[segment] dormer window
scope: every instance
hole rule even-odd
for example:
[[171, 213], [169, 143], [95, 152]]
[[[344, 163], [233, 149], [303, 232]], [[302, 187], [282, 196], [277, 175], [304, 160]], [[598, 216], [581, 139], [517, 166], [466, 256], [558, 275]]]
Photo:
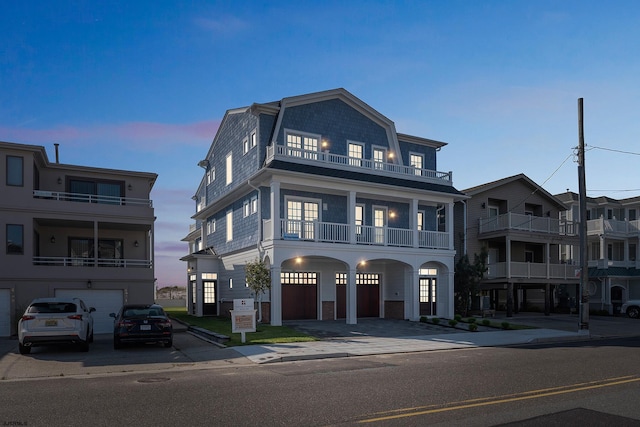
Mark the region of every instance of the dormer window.
[[300, 157], [307, 159], [317, 159], [317, 153], [319, 150], [320, 135], [315, 135], [291, 132], [286, 134], [287, 148], [287, 155], [291, 156]]

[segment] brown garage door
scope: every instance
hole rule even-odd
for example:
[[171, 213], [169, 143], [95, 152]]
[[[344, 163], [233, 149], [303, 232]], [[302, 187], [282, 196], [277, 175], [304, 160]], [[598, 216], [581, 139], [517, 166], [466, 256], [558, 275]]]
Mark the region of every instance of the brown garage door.
[[288, 320], [317, 319], [317, 273], [313, 272], [281, 272], [282, 296], [282, 320]]
[[[360, 273], [356, 275], [357, 293], [357, 317], [379, 317], [380, 297], [380, 274]], [[336, 318], [341, 319], [346, 318], [346, 303], [347, 273], [336, 273]]]

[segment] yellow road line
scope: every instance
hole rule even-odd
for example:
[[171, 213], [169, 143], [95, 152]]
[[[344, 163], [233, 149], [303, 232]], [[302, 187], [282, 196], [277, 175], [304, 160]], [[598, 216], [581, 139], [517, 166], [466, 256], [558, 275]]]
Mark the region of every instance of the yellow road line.
[[640, 381], [640, 377], [634, 376], [625, 376], [616, 378], [564, 386], [534, 390], [520, 393], [489, 398], [480, 398], [452, 403], [451, 406], [433, 405], [420, 407], [399, 409], [380, 413], [377, 414], [400, 412], [412, 412], [408, 413], [381, 416], [358, 421], [358, 423], [370, 423], [436, 413], [493, 405], [557, 395], [624, 384]]

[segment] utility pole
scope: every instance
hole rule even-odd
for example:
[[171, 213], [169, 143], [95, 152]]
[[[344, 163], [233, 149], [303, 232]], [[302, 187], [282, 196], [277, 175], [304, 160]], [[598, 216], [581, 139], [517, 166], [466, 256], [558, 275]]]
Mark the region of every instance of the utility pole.
[[584, 131], [583, 120], [583, 98], [578, 98], [578, 118], [579, 136], [578, 159], [579, 197], [580, 221], [579, 235], [580, 247], [580, 282], [579, 315], [579, 327], [578, 334], [589, 334], [589, 304], [588, 281], [587, 242], [587, 215], [586, 192], [585, 167]]

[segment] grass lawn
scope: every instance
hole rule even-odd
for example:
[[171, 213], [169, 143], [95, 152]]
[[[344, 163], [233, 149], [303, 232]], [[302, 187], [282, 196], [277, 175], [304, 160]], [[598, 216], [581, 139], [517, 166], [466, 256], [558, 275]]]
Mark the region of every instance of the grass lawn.
[[316, 341], [316, 338], [290, 328], [283, 326], [273, 326], [266, 324], [256, 324], [256, 333], [245, 333], [246, 343], [241, 343], [241, 333], [232, 333], [232, 326], [231, 319], [214, 316], [204, 317], [198, 317], [187, 314], [186, 308], [180, 307], [166, 307], [165, 310], [169, 316], [182, 322], [228, 336], [231, 339], [224, 345], [232, 346], [259, 344], [289, 343], [293, 342]]

